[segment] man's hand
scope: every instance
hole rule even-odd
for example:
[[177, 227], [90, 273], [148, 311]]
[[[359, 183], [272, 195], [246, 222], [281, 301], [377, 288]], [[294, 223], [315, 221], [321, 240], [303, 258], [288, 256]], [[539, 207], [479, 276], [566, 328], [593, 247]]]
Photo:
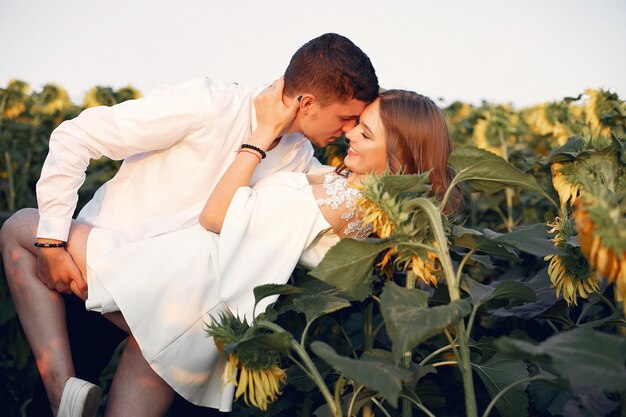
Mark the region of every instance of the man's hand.
[[38, 248], [36, 253], [37, 257], [37, 276], [47, 287], [61, 293], [68, 293], [72, 292], [83, 300], [87, 291], [87, 285], [83, 278], [80, 270], [69, 253], [63, 248]]
[[[274, 139], [281, 136], [286, 133], [293, 123], [299, 106], [299, 102], [296, 98], [290, 99], [283, 97], [284, 81], [282, 76], [270, 86], [263, 90], [254, 100], [258, 125], [257, 130], [261, 130], [265, 132]], [[284, 101], [288, 101], [287, 105]]]

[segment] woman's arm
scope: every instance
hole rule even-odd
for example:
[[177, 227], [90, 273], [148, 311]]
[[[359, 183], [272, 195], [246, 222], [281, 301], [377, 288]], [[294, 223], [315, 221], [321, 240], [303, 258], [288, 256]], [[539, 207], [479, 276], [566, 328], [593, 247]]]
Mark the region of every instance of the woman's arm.
[[[221, 230], [226, 213], [234, 195], [238, 188], [249, 185], [252, 176], [260, 161], [260, 154], [252, 149], [239, 152], [212, 192], [203, 209], [199, 219], [200, 224], [208, 230], [219, 234]], [[299, 102], [295, 98], [288, 106], [283, 103], [283, 92], [284, 82], [281, 78], [262, 92], [254, 101], [257, 117], [258, 125], [246, 143], [267, 151], [272, 143], [290, 127], [295, 117]]]

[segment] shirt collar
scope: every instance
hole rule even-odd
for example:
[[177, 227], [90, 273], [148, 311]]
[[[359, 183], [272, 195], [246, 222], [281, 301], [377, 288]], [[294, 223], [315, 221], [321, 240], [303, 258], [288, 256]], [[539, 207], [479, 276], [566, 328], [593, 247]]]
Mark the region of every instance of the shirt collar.
[[251, 133], [255, 130], [258, 125], [258, 123], [256, 115], [256, 111], [254, 103], [254, 98], [256, 98], [263, 90], [267, 86], [256, 88], [253, 93], [253, 98], [250, 102], [250, 133]]

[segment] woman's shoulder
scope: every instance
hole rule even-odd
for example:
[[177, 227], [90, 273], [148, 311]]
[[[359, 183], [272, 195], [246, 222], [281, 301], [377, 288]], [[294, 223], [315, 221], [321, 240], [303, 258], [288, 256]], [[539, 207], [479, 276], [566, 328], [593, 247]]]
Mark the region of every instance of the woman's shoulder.
[[308, 186], [309, 184], [306, 174], [301, 172], [279, 171], [264, 177], [257, 182], [252, 188], [258, 191], [263, 189], [279, 187], [286, 188], [302, 189]]
[[341, 173], [333, 172], [323, 174], [323, 180], [319, 183], [312, 186], [317, 205], [338, 235], [342, 237], [363, 238], [371, 233], [371, 227], [363, 225], [359, 203], [362, 197], [361, 191], [356, 187], [350, 184], [346, 176]]

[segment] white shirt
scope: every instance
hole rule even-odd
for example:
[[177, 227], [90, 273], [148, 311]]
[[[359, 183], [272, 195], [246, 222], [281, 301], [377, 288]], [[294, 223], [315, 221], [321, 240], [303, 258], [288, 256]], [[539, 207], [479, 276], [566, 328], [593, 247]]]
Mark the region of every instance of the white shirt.
[[[117, 174], [100, 188], [78, 216], [81, 221], [95, 226], [119, 231], [126, 239], [137, 240], [189, 226], [195, 223], [210, 193], [235, 156], [235, 152], [257, 126], [253, 99], [260, 91], [203, 77], [177, 86], [163, 86], [141, 99], [127, 101], [111, 107], [96, 107], [84, 110], [76, 119], [63, 122], [51, 135], [48, 155], [43, 165], [41, 177], [36, 186], [40, 218], [37, 236], [66, 241], [78, 197], [77, 192], [85, 178], [85, 172], [90, 160], [105, 156], [117, 160], [124, 160]], [[313, 157], [313, 147], [301, 133], [284, 135], [277, 147], [269, 151], [255, 172], [252, 183], [275, 171], [305, 172], [319, 164]]]

